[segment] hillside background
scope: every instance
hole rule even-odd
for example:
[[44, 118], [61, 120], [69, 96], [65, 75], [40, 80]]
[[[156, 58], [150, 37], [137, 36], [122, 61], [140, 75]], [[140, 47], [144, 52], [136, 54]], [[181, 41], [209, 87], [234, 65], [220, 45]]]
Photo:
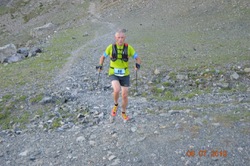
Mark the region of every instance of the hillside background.
[[[57, 0], [0, 0], [0, 48], [11, 43], [18, 48], [28, 48], [39, 47], [43, 51], [37, 56], [25, 59], [21, 62], [0, 64], [0, 161], [6, 165], [67, 165], [71, 164], [80, 165], [162, 165], [167, 163], [181, 165], [245, 165], [249, 163], [250, 130], [249, 126], [250, 116], [250, 6], [249, 0], [153, 0]], [[113, 105], [112, 96], [112, 90], [107, 74], [109, 66], [108, 59], [104, 65], [104, 71], [99, 75], [94, 68], [98, 64], [100, 56], [108, 45], [114, 42], [114, 33], [121, 28], [126, 29], [126, 41], [133, 46], [143, 61], [137, 79], [133, 70], [134, 61], [130, 62], [131, 76], [131, 84], [128, 110], [129, 116], [133, 117], [131, 123], [125, 124], [119, 119], [113, 124], [109, 124], [109, 113]], [[202, 149], [210, 152], [218, 149], [224, 152], [228, 152], [228, 157], [223, 155], [203, 158], [198, 156], [187, 156], [186, 152], [193, 149], [197, 152]], [[49, 24], [50, 28], [40, 28]]]

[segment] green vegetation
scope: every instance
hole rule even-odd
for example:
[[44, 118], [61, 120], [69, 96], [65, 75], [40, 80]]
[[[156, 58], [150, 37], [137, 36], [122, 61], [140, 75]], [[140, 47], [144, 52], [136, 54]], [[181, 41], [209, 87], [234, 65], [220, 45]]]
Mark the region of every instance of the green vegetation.
[[13, 96], [9, 94], [6, 95], [2, 97], [2, 102], [6, 102], [12, 98]]
[[[4, 66], [5, 65], [0, 65], [1, 78], [0, 83], [0, 89], [11, 88], [18, 88], [25, 85], [30, 84], [36, 83], [37, 90], [39, 87], [43, 87], [46, 80], [50, 80], [54, 75], [54, 71], [57, 71], [61, 69], [67, 61], [70, 56], [70, 51], [75, 49], [79, 47], [91, 39], [91, 35], [83, 37], [84, 32], [85, 32], [92, 28], [91, 26], [84, 26], [80, 27], [66, 30], [55, 35], [55, 37], [51, 40], [51, 44], [43, 50], [44, 52], [37, 57], [29, 58], [23, 61], [17, 63], [11, 64]], [[72, 40], [72, 36], [80, 36], [78, 37]]]
[[[143, 60], [144, 66], [148, 66], [148, 68], [152, 68], [156, 66], [164, 68], [180, 70], [192, 68], [201, 68], [203, 65], [212, 68], [230, 63], [237, 63], [242, 61], [249, 60], [248, 46], [247, 44], [249, 40], [247, 36], [236, 35], [232, 26], [234, 25], [242, 24], [242, 29], [245, 33], [247, 30], [246, 26], [249, 21], [249, 9], [245, 8], [235, 13], [240, 12], [239, 14], [232, 14], [229, 19], [228, 15], [223, 15], [220, 11], [218, 17], [210, 15], [200, 17], [205, 19], [200, 24], [194, 17], [186, 18], [176, 18], [178, 26], [169, 27], [166, 22], [162, 27], [160, 26], [164, 24], [164, 18], [161, 23], [152, 25], [152, 28], [145, 28], [146, 25], [139, 27], [134, 27], [137, 31], [133, 33], [132, 43], [138, 44], [140, 55], [146, 55]], [[225, 23], [225, 25], [218, 25], [218, 27], [214, 27], [217, 22]], [[232, 10], [231, 6], [227, 6], [225, 10]], [[138, 17], [136, 21], [141, 22], [143, 18]], [[145, 47], [140, 47], [141, 44]], [[130, 26], [137, 26], [136, 24]], [[161, 28], [166, 26], [168, 28]], [[144, 18], [148, 20], [148, 17]]]
[[[219, 13], [208, 14], [201, 19], [197, 20], [188, 13], [189, 9], [181, 19], [178, 14], [166, 18], [165, 12], [161, 12], [159, 16], [152, 18], [154, 14], [149, 11], [145, 13], [145, 17], [141, 17], [139, 14], [132, 18], [135, 20], [131, 23], [131, 17], [126, 17], [118, 21], [110, 19], [109, 25], [117, 25], [118, 22], [120, 27], [129, 27], [129, 43], [131, 43], [142, 57], [143, 63], [141, 70], [148, 74], [153, 69], [158, 68], [161, 72], [149, 87], [150, 92], [143, 92], [141, 96], [146, 97], [150, 96], [159, 101], [177, 101], [183, 98], [189, 99], [201, 94], [208, 92], [209, 88], [202, 90], [198, 89], [199, 85], [204, 85], [209, 79], [223, 74], [223, 71], [216, 70], [217, 67], [232, 63], [236, 63], [249, 61], [249, 38], [245, 35], [241, 36], [239, 32], [234, 32], [234, 25], [242, 25], [241, 30], [244, 31], [245, 22], [248, 23], [250, 10], [246, 8], [242, 8], [242, 10], [235, 10], [230, 16]], [[74, 51], [87, 43], [100, 34], [107, 34], [113, 27], [111, 26], [104, 30], [103, 24], [96, 23], [102, 19], [93, 22], [86, 20], [83, 25], [79, 23], [80, 18], [89, 15], [88, 19], [92, 17], [88, 12], [89, 1], [85, 1], [79, 5], [60, 4], [57, 14], [53, 14], [52, 8], [60, 3], [59, 1], [51, 2], [53, 5], [41, 4], [29, 10], [23, 14], [20, 14], [21, 7], [26, 7], [30, 0], [20, 0], [15, 2], [12, 8], [0, 6], [0, 15], [7, 14], [11, 15], [11, 20], [20, 19], [26, 25], [33, 23], [32, 20], [38, 16], [50, 13], [50, 19], [55, 25], [61, 26], [59, 28], [67, 27], [67, 29], [55, 33], [41, 54], [36, 57], [30, 58], [14, 64], [0, 65], [1, 80], [0, 81], [0, 89], [21, 89], [25, 87], [35, 88], [36, 93], [29, 97], [21, 94], [3, 94], [0, 103], [0, 123], [1, 129], [8, 129], [13, 127], [13, 123], [24, 127], [34, 115], [25, 109], [25, 102], [36, 105], [45, 97], [43, 92], [47, 85], [48, 81], [52, 79], [65, 65], [71, 57], [71, 52]], [[50, 107], [42, 106], [37, 106], [35, 115], [44, 116], [47, 115], [54, 120], [50, 126], [46, 124], [47, 128], [55, 128], [61, 125], [62, 118], [73, 117], [75, 116], [62, 109], [58, 109], [62, 117], [58, 118], [53, 114], [49, 114]], [[184, 93], [182, 88], [175, 87], [176, 77], [178, 73], [183, 71], [187, 73], [190, 79], [197, 84], [185, 89]], [[217, 120], [227, 124], [233, 122], [241, 120], [242, 116], [227, 114], [229, 115], [220, 115]], [[236, 88], [222, 88], [220, 92], [246, 91], [247, 87], [239, 82]], [[28, 30], [35, 27], [30, 27], [19, 33], [22, 39], [16, 43], [24, 43], [31, 39]], [[205, 104], [198, 106], [202, 108], [220, 108], [225, 106], [222, 104]], [[168, 75], [171, 82], [162, 82], [162, 77], [166, 75], [163, 71], [171, 71]], [[35, 22], [33, 25], [37, 27], [47, 21], [47, 19], [40, 22]], [[183, 106], [175, 106], [173, 109], [181, 110], [188, 109]], [[1, 37], [5, 30], [3, 25], [0, 30]], [[147, 112], [154, 114], [156, 111], [148, 109]], [[244, 113], [244, 115], [249, 121], [249, 114]], [[193, 125], [193, 131], [198, 131], [197, 127]], [[86, 111], [82, 113], [86, 115], [90, 112]], [[231, 7], [230, 5], [225, 7], [225, 10], [230, 10], [226, 7]], [[194, 71], [201, 74], [189, 73]], [[109, 7], [104, 4], [103, 9]], [[84, 36], [87, 31], [89, 35]], [[239, 73], [244, 75], [247, 73]]]
[[238, 121], [245, 122], [249, 122], [250, 118], [250, 112], [247, 110], [242, 110], [236, 109], [238, 110], [232, 110], [226, 113], [221, 114], [217, 115], [215, 115], [215, 122], [218, 122], [224, 124], [224, 125], [229, 127], [235, 123], [236, 122], [240, 122]]
[[9, 111], [1, 111], [0, 116], [0, 123], [1, 129], [4, 129], [2, 130], [12, 128], [12, 126], [10, 124], [11, 119], [10, 118], [11, 112]]
[[11, 7], [1, 6], [0, 7], [0, 16], [6, 14], [13, 14], [18, 11], [20, 11], [22, 7], [27, 6], [25, 5], [29, 4], [30, 0], [19, 0], [15, 2], [14, 2]]
[[22, 108], [20, 108], [22, 104], [27, 98], [28, 97], [24, 96], [14, 97], [10, 95], [7, 95], [3, 96], [1, 101], [0, 102], [0, 125], [2, 129], [9, 129], [13, 127], [12, 125], [14, 124], [18, 124], [20, 128], [24, 128], [24, 127], [26, 126], [23, 126], [29, 122], [30, 114], [29, 112], [22, 110]]
[[155, 111], [150, 109], [146, 109], [146, 113], [151, 114], [155, 114], [156, 112]]
[[42, 117], [44, 115], [44, 111], [42, 109], [38, 109], [35, 114], [39, 116], [40, 117]]
[[186, 94], [185, 97], [190, 99], [191, 98], [192, 98], [198, 94], [193, 92], [192, 93]]
[[36, 103], [40, 102], [43, 98], [44, 95], [42, 94], [37, 94], [37, 95], [31, 98], [30, 99], [31, 104], [32, 103]]
[[41, 7], [36, 8], [38, 9], [33, 9], [33, 11], [27, 14], [23, 15], [24, 24], [25, 23], [26, 23], [30, 21], [31, 19], [36, 17], [42, 14], [43, 12], [44, 14], [44, 9]]
[[[29, 58], [20, 62], [6, 65], [0, 65], [0, 71], [1, 75], [0, 84], [0, 89], [5, 89], [9, 88], [12, 89], [21, 88], [24, 86], [32, 88], [32, 87], [36, 87], [36, 91], [37, 93], [30, 97], [28, 101], [27, 101], [28, 97], [23, 95], [15, 94], [15, 96], [11, 94], [7, 94], [3, 96], [0, 101], [0, 125], [2, 129], [8, 129], [12, 128], [12, 124], [18, 123], [24, 127], [34, 115], [28, 113], [19, 106], [25, 105], [25, 102], [29, 102], [35, 104], [42, 100], [44, 96], [43, 92], [39, 92], [46, 86], [46, 82], [54, 77], [55, 73], [59, 71], [65, 64], [70, 56], [72, 51], [79, 47], [83, 45], [94, 37], [93, 35], [83, 36], [84, 32], [86, 32], [93, 28], [92, 26], [88, 26], [84, 25], [85, 26], [70, 29], [57, 33], [52, 39], [49, 46], [45, 48], [41, 54], [36, 57]], [[38, 108], [37, 114], [41, 116], [45, 114], [45, 108]], [[58, 120], [52, 126], [58, 126]], [[75, 36], [74, 40], [71, 36]], [[67, 116], [73, 116], [71, 115], [64, 115]]]
[[170, 91], [167, 91], [164, 93], [163, 100], [169, 100], [178, 101], [179, 99], [179, 97], [174, 95], [174, 93]]
[[8, 12], [8, 8], [4, 6], [0, 6], [0, 16], [6, 14]]
[[52, 125], [52, 129], [53, 129], [57, 128], [61, 126], [61, 120], [63, 119], [59, 118], [57, 118], [53, 120]]

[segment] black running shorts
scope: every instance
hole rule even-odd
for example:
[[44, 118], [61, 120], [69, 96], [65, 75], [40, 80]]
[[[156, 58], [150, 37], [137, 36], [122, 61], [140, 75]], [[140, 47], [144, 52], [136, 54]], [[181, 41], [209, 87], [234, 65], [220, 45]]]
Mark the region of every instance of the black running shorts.
[[120, 85], [124, 87], [129, 87], [130, 85], [130, 76], [129, 75], [127, 76], [122, 76], [110, 75], [110, 77], [111, 81], [115, 80], [119, 81]]

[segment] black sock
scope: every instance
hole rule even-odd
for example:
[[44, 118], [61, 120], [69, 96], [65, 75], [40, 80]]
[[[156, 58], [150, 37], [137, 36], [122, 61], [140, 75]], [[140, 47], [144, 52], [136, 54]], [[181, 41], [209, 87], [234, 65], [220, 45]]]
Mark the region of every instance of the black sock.
[[117, 104], [113, 104], [116, 106], [118, 106], [118, 102]]

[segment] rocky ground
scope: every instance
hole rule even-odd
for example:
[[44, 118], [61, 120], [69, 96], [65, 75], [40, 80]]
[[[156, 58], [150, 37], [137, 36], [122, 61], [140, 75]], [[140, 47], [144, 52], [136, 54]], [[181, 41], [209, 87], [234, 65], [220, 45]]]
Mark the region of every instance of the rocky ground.
[[[208, 15], [222, 8], [224, 3], [232, 5], [224, 1], [216, 7], [211, 3], [194, 1], [182, 4], [178, 1], [154, 1], [140, 0], [136, 2], [131, 0], [127, 3], [113, 0], [105, 2], [90, 1], [89, 8], [89, 16], [84, 20], [93, 26], [93, 32], [89, 32], [94, 38], [72, 52], [68, 61], [52, 80], [45, 83], [44, 87], [38, 88], [23, 87], [17, 90], [30, 95], [42, 93], [43, 97], [37, 102], [28, 101], [16, 106], [26, 109], [31, 112], [37, 112], [24, 129], [17, 124], [13, 124], [13, 129], [0, 130], [0, 165], [144, 165], [248, 165], [250, 158], [250, 115], [250, 90], [249, 57], [245, 60], [238, 59], [234, 61], [216, 65], [217, 59], [212, 59], [211, 63], [203, 62], [205, 52], [211, 52], [211, 56], [220, 52], [230, 52], [230, 44], [222, 46], [216, 43], [216, 50], [212, 51], [214, 43], [204, 42], [207, 37], [188, 43], [178, 40], [180, 31], [193, 32], [194, 21], [200, 34], [211, 33], [211, 39], [216, 36], [222, 41], [236, 39], [239, 34], [234, 28], [239, 26], [243, 40], [249, 41], [249, 33], [247, 20], [241, 19], [239, 25], [233, 20], [207, 26], [206, 21], [211, 19], [206, 16], [195, 19], [199, 15]], [[138, 93], [136, 89], [135, 73], [131, 67], [131, 84], [128, 111], [131, 120], [124, 124], [119, 111], [114, 123], [110, 123], [109, 114], [113, 105], [112, 90], [107, 74], [108, 60], [105, 61], [104, 71], [99, 75], [95, 69], [99, 58], [106, 46], [112, 42], [115, 30], [121, 27], [127, 28], [127, 41], [137, 49], [143, 61], [142, 68], [138, 73]], [[248, 45], [241, 41], [241, 47], [233, 50], [241, 56], [249, 55]], [[243, 6], [249, 6], [248, 1], [233, 1], [235, 14]], [[205, 63], [197, 68], [189, 68], [195, 63]], [[4, 95], [16, 90], [3, 90]], [[214, 32], [214, 29], [224, 29], [220, 33]], [[154, 31], [157, 38], [150, 39]], [[164, 59], [166, 53], [170, 63]], [[167, 48], [161, 48], [163, 42]], [[225, 33], [230, 34], [222, 39]], [[234, 26], [226, 27], [234, 22]], [[196, 12], [190, 9], [197, 9]], [[1, 102], [5, 102], [2, 97]]]

